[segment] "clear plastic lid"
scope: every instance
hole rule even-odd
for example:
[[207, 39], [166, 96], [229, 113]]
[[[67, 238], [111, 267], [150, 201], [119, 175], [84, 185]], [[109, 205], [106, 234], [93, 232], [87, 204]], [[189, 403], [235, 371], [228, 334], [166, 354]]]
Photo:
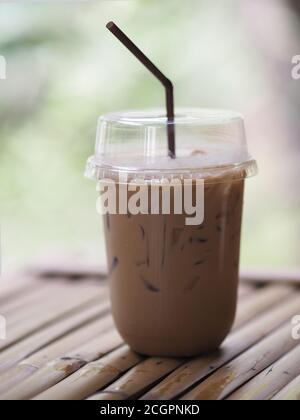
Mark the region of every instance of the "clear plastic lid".
[[240, 114], [232, 111], [203, 109], [177, 109], [174, 123], [175, 127], [176, 155], [175, 159], [168, 157], [167, 120], [164, 110], [130, 111], [105, 115], [99, 118], [96, 139], [95, 154], [88, 159], [86, 170], [86, 177], [98, 179], [122, 172], [132, 173], [143, 177], [183, 175], [204, 177], [217, 175], [223, 171], [238, 173], [243, 177], [254, 175], [257, 171], [256, 163], [250, 155], [248, 151], [243, 118]]

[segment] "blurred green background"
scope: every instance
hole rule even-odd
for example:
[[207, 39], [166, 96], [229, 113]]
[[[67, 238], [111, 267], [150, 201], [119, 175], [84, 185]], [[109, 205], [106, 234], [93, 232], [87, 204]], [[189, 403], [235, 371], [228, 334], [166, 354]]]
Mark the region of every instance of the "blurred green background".
[[157, 82], [135, 61], [105, 28], [106, 21], [115, 20], [159, 66], [174, 81], [177, 106], [236, 108], [245, 115], [250, 149], [259, 162], [260, 175], [247, 181], [242, 248], [242, 265], [247, 266], [289, 266], [299, 264], [299, 216], [300, 82], [291, 78], [292, 56], [300, 53], [300, 39], [299, 6], [296, 1], [280, 0], [215, 0], [142, 0], [85, 2], [0, 4], [0, 52], [7, 60], [7, 80], [0, 80], [0, 187], [2, 264], [5, 271], [34, 259], [49, 248], [61, 254], [67, 249], [75, 249], [94, 258], [103, 258], [104, 250], [101, 224], [95, 210], [96, 194], [94, 183], [83, 177], [86, 158], [92, 154], [97, 120], [100, 114], [120, 109], [163, 106], [164, 94]]

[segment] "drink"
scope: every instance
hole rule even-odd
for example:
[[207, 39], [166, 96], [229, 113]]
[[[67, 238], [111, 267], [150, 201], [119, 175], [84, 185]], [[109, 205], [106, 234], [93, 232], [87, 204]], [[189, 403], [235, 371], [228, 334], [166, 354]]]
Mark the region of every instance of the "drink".
[[243, 180], [217, 183], [213, 180], [207, 181], [205, 188], [205, 222], [199, 226], [185, 226], [186, 215], [105, 215], [105, 231], [110, 271], [110, 283], [113, 315], [118, 329], [125, 340], [135, 351], [145, 354], [165, 356], [190, 356], [200, 354], [217, 348], [229, 332], [234, 320], [236, 304], [238, 277], [240, 232], [244, 181]]
[[[164, 356], [185, 357], [202, 354], [217, 349], [230, 330], [233, 323], [236, 309], [238, 278], [241, 221], [243, 204], [244, 180], [253, 161], [237, 165], [227, 161], [236, 158], [236, 147], [212, 147], [211, 134], [219, 132], [219, 125], [214, 122], [196, 128], [199, 134], [205, 133], [205, 143], [202, 139], [202, 151], [193, 152], [175, 164], [165, 162], [168, 171], [161, 175], [156, 172], [158, 158], [151, 161], [149, 170], [136, 169], [128, 172], [133, 179], [138, 179], [143, 171], [143, 179], [150, 180], [155, 176], [158, 181], [156, 188], [162, 193], [162, 188], [159, 180], [180, 175], [182, 190], [184, 177], [189, 177], [192, 181], [194, 197], [196, 186], [194, 181], [199, 178], [204, 179], [204, 222], [199, 225], [187, 225], [185, 212], [176, 215], [172, 206], [170, 214], [108, 214], [104, 216], [104, 221], [110, 277], [110, 286], [113, 318], [120, 333], [133, 350], [143, 354]], [[111, 168], [104, 168], [106, 176], [109, 172], [112, 178], [125, 169], [115, 171]], [[171, 188], [171, 203], [176, 193]], [[211, 166], [214, 161], [224, 165]], [[133, 193], [129, 191], [127, 199], [129, 201]], [[194, 166], [186, 169], [187, 162]], [[120, 189], [120, 182], [116, 189], [117, 194]], [[222, 123], [222, 133], [226, 123]], [[195, 136], [195, 126], [192, 131]]]

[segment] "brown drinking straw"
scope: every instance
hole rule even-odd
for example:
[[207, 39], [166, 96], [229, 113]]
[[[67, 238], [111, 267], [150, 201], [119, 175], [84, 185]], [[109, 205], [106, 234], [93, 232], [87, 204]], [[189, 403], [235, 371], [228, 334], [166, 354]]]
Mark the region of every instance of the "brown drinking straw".
[[175, 140], [174, 117], [174, 101], [173, 84], [145, 55], [127, 36], [114, 22], [109, 22], [106, 26], [135, 57], [162, 83], [165, 88], [166, 94], [166, 102], [168, 125], [167, 123], [168, 142], [169, 156], [174, 159], [176, 157], [175, 148]]

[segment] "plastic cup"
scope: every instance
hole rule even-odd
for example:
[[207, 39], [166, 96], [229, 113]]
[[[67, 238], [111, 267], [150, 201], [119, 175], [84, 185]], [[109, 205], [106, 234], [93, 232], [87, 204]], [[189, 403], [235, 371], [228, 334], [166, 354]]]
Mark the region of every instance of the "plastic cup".
[[[107, 115], [99, 118], [95, 155], [88, 159], [86, 176], [98, 180], [102, 195], [108, 192], [107, 181], [116, 186], [112, 191], [116, 194], [115, 211], [110, 208], [104, 218], [112, 312], [117, 328], [124, 339], [134, 351], [151, 356], [186, 357], [198, 355], [217, 349], [228, 334], [233, 324], [236, 310], [239, 267], [240, 238], [245, 177], [256, 174], [257, 168], [248, 151], [243, 120], [240, 114], [229, 111], [196, 109], [184, 110], [178, 109], [174, 120], [176, 135], [176, 159], [169, 159], [167, 147], [167, 120], [160, 111], [133, 111]], [[185, 200], [188, 195], [185, 188], [189, 188], [195, 209], [199, 205], [200, 223], [187, 223], [189, 213], [186, 209]], [[167, 191], [171, 203], [167, 213], [162, 203], [166, 189], [173, 181], [175, 186]], [[135, 194], [143, 190], [148, 198], [147, 204], [137, 200]], [[153, 195], [158, 198], [159, 206], [155, 200], [151, 201]], [[133, 203], [139, 204], [138, 211], [134, 208]], [[182, 213], [178, 210], [181, 203]]]

